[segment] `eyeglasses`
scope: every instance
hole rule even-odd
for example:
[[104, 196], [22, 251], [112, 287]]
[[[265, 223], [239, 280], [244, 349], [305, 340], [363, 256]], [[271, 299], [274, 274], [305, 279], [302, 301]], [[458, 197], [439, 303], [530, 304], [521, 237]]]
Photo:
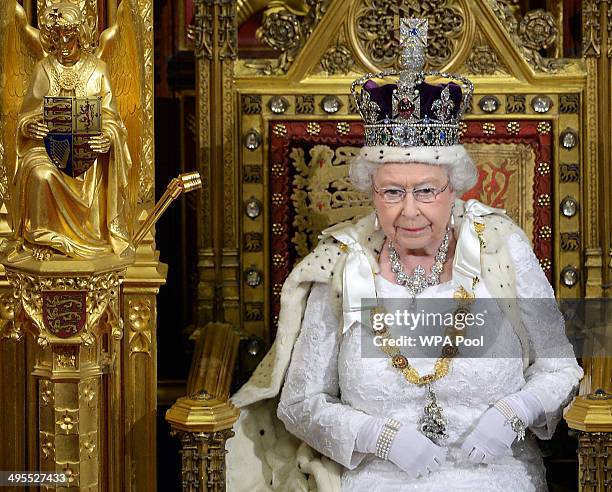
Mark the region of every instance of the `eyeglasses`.
[[[442, 188], [432, 187], [423, 187], [410, 190], [415, 200], [422, 203], [430, 203], [434, 201], [440, 193], [444, 192], [449, 185], [450, 181], [448, 181]], [[408, 191], [400, 187], [387, 187], [378, 189], [374, 184], [373, 186], [374, 191], [381, 196], [384, 202], [390, 204], [396, 204], [403, 201]]]

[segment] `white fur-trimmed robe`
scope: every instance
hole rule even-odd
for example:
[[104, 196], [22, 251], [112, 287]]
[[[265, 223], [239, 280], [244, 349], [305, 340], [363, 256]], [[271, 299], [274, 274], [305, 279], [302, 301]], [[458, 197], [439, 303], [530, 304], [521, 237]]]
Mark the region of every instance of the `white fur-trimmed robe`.
[[[312, 282], [331, 283], [336, 296], [332, 295], [330, 301], [339, 313], [342, 309], [342, 277], [347, 254], [341, 244], [329, 233], [324, 232], [317, 247], [294, 268], [284, 284], [281, 296], [281, 309], [276, 340], [250, 379], [230, 400], [241, 409], [241, 415], [234, 428], [236, 436], [228, 441], [227, 469], [228, 491], [299, 490], [339, 491], [342, 466], [319, 453], [287, 432], [276, 416], [278, 397], [290, 361], [292, 349], [298, 336]], [[483, 279], [494, 298], [507, 300], [515, 297], [514, 273], [513, 264], [504, 239], [516, 233], [529, 242], [520, 228], [504, 215], [492, 214], [480, 218], [485, 224], [484, 245], [481, 251], [481, 267]], [[384, 233], [374, 228], [374, 213], [361, 219], [335, 226], [333, 232], [346, 227], [358, 237], [374, 273], [380, 271], [376, 260], [384, 239]], [[510, 321], [521, 343], [526, 378], [530, 370], [528, 334], [524, 326], [516, 303], [499, 303]], [[546, 439], [552, 436], [556, 422], [552, 413], [547, 414], [547, 425], [540, 431], [533, 429], [539, 437]], [[463, 202], [458, 200], [455, 207], [456, 231], [459, 231], [463, 214]]]

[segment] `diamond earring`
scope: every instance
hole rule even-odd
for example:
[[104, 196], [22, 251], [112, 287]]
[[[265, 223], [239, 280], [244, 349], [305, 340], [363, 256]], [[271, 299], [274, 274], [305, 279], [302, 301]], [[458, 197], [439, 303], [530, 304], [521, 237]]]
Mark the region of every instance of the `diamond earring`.
[[377, 212], [375, 212], [375, 217], [374, 226], [375, 230], [380, 230], [380, 225], [378, 217]]
[[455, 222], [454, 211], [455, 205], [454, 202], [451, 209], [450, 220], [450, 227], [453, 228], [455, 227]]

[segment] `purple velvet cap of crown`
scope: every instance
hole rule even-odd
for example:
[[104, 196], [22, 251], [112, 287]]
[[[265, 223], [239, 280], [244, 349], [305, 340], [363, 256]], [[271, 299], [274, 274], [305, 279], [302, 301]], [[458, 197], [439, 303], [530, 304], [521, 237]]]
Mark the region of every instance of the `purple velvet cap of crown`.
[[[458, 84], [451, 82], [444, 84], [429, 84], [425, 82], [421, 82], [418, 86], [420, 97], [421, 119], [427, 117], [431, 119], [437, 119], [431, 110], [431, 106], [435, 100], [440, 99], [442, 90], [447, 86], [449, 87], [450, 97], [454, 104], [452, 112], [453, 117], [457, 115], [462, 101], [462, 92], [461, 88]], [[380, 86], [372, 80], [368, 80], [363, 87], [370, 95], [371, 99], [378, 105], [381, 110], [378, 119], [393, 118], [392, 111], [392, 97], [393, 93], [397, 88], [397, 84], [387, 84]]]

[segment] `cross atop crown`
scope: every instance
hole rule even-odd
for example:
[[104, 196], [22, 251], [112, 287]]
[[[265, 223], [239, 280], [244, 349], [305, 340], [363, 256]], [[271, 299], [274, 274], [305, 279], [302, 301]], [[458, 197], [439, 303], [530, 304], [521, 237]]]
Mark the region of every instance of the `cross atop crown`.
[[413, 72], [418, 72], [423, 70], [425, 65], [425, 57], [427, 45], [428, 23], [428, 19], [404, 19], [400, 20], [400, 51], [401, 49], [400, 63], [402, 70]]

